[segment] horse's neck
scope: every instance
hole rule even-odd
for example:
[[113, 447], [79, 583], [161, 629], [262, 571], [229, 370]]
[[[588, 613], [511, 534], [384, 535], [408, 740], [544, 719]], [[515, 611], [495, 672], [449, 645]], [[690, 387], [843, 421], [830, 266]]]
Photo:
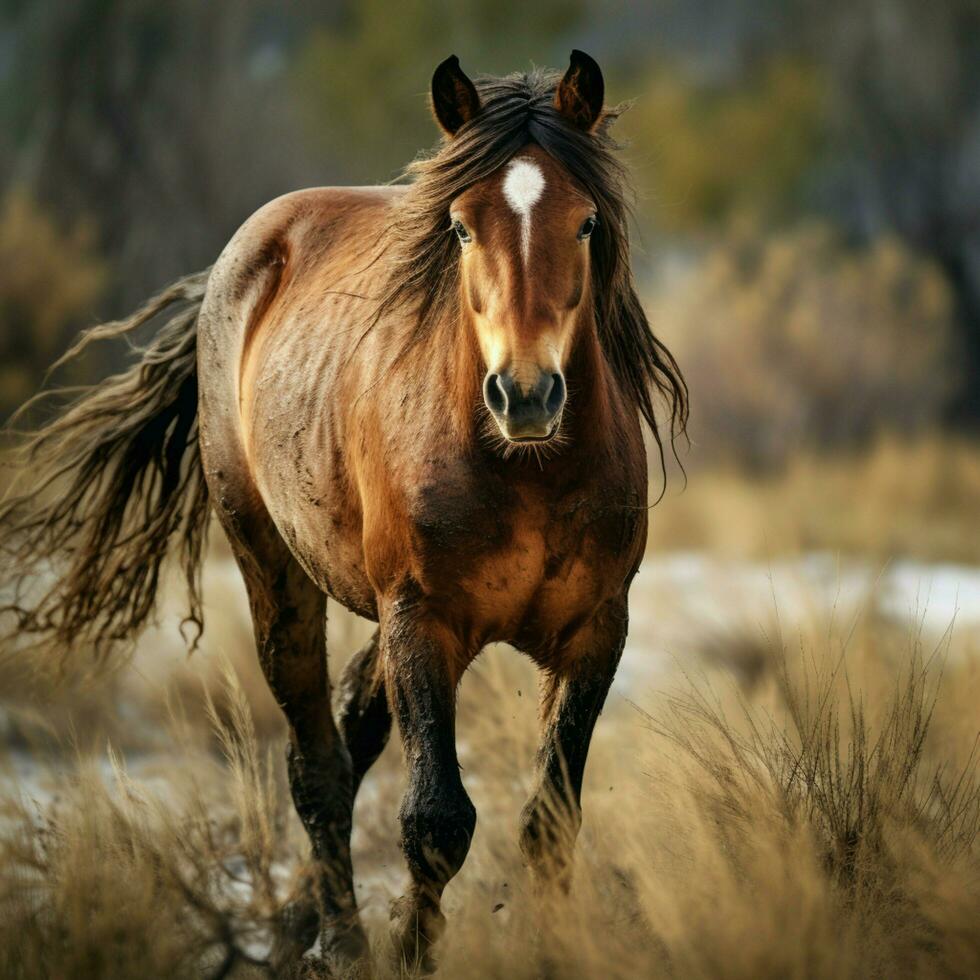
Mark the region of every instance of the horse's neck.
[[448, 396], [446, 419], [459, 444], [468, 444], [478, 437], [479, 420], [481, 415], [483, 368], [474, 328], [459, 312], [454, 310], [444, 318], [437, 330], [433, 331], [429, 352], [431, 373], [437, 380], [441, 379]]
[[610, 414], [611, 380], [607, 362], [599, 341], [593, 318], [594, 313], [583, 313], [583, 321], [579, 324], [565, 371], [570, 400], [575, 399], [571, 406], [573, 415], [579, 417], [588, 416], [591, 426], [602, 428], [608, 423]]

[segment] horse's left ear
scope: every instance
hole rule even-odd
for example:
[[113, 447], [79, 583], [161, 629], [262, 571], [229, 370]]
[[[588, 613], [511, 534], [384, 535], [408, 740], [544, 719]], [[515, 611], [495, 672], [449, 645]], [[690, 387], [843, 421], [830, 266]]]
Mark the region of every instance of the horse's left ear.
[[481, 106], [478, 94], [473, 83], [460, 68], [457, 56], [452, 55], [437, 66], [433, 75], [431, 86], [432, 109], [438, 123], [447, 135], [454, 136], [461, 126], [475, 116], [480, 110]]
[[593, 130], [602, 113], [604, 97], [604, 80], [598, 64], [590, 56], [579, 50], [572, 50], [570, 58], [570, 65], [556, 90], [554, 102], [555, 108], [572, 124], [587, 132]]

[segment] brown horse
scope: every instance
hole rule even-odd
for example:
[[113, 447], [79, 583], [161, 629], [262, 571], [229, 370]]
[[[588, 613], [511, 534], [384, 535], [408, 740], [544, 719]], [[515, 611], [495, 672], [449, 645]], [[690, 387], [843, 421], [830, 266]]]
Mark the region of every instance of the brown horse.
[[[521, 816], [520, 846], [537, 878], [567, 885], [588, 745], [622, 651], [627, 629], [627, 592], [643, 553], [647, 523], [647, 466], [641, 418], [658, 438], [653, 399], [661, 394], [670, 408], [670, 439], [684, 427], [687, 394], [676, 364], [650, 331], [631, 281], [623, 171], [606, 130], [618, 111], [603, 108], [603, 80], [596, 62], [577, 50], [564, 77], [542, 71], [470, 82], [452, 56], [433, 75], [431, 104], [446, 137], [432, 157], [411, 166], [409, 186], [315, 189], [285, 195], [247, 220], [210, 271], [179, 282], [127, 321], [98, 328], [82, 340], [127, 333], [175, 306], [177, 310], [135, 367], [84, 394], [22, 446], [40, 479], [0, 510], [0, 524], [19, 579], [62, 552], [70, 558], [64, 574], [38, 602], [15, 604], [22, 627], [65, 645], [91, 641], [98, 649], [134, 635], [151, 612], [161, 562], [175, 538], [181, 545], [191, 593], [191, 618], [200, 623], [198, 568], [208, 513], [213, 508], [232, 545], [248, 590], [260, 662], [289, 724], [289, 775], [295, 806], [311, 838], [315, 865], [308, 897], [293, 904], [275, 957], [284, 966], [321, 936], [324, 955], [338, 967], [361, 961], [368, 949], [355, 904], [349, 849], [352, 805], [359, 784], [387, 741], [393, 715], [401, 732], [409, 783], [399, 814], [411, 884], [396, 907], [398, 955], [430, 968], [430, 947], [442, 929], [441, 894], [466, 857], [477, 817], [458, 773], [454, 729], [455, 688], [485, 644], [506, 640], [541, 667], [541, 739], [534, 790]], [[339, 682], [334, 716], [325, 650], [326, 596], [380, 625], [371, 641], [355, 656]], [[53, 499], [38, 493], [39, 485], [59, 488]]]

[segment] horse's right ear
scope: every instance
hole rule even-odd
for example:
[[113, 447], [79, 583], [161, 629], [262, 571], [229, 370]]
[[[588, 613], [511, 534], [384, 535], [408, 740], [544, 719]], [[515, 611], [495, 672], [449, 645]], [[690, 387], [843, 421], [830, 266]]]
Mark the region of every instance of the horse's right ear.
[[447, 135], [454, 136], [461, 126], [477, 115], [481, 107], [479, 96], [473, 83], [460, 68], [457, 56], [452, 55], [440, 64], [434, 72], [431, 85], [432, 112], [440, 126]]

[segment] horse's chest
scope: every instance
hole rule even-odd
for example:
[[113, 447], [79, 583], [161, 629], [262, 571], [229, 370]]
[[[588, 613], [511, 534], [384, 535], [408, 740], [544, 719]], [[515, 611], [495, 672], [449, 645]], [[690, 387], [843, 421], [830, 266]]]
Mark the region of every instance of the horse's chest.
[[571, 622], [587, 618], [604, 597], [609, 581], [604, 564], [584, 539], [569, 548], [556, 549], [548, 528], [520, 522], [506, 544], [472, 562], [458, 584], [458, 595], [454, 601], [462, 601], [472, 622], [491, 639], [515, 641], [519, 636], [534, 635], [536, 643], [564, 632]]
[[630, 571], [638, 525], [636, 514], [622, 496], [615, 504], [591, 487], [552, 496], [539, 489], [456, 478], [431, 483], [421, 491], [412, 508], [412, 531], [417, 563], [425, 592], [453, 618], [462, 620], [482, 638], [515, 640], [526, 635], [535, 643], [565, 631], [570, 624], [587, 619], [593, 610], [620, 587]]

